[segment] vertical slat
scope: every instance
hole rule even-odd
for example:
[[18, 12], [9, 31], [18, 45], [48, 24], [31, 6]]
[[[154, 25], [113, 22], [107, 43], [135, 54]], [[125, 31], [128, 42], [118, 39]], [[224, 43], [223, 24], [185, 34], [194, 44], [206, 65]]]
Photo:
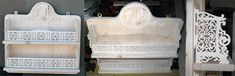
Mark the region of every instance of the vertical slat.
[[196, 8], [202, 11], [205, 11], [205, 0], [195, 0], [194, 4]]
[[[205, 11], [205, 0], [195, 0], [194, 4], [196, 9], [199, 9], [200, 11]], [[205, 74], [206, 72], [203, 72], [203, 71], [198, 71], [197, 72], [193, 70], [194, 73], [194, 76], [205, 76]], [[193, 8], [194, 9], [194, 8]], [[194, 13], [194, 12], [193, 12]], [[193, 25], [194, 26], [194, 25]], [[195, 56], [194, 57], [195, 57]], [[195, 59], [195, 58], [194, 58]]]
[[194, 16], [193, 18], [194, 14], [193, 15], [194, 11], [193, 13], [194, 9], [194, 0], [187, 0], [186, 5], [186, 66], [185, 70], [186, 76], [193, 76], [193, 67], [194, 57], [193, 53], [194, 55], [193, 50], [193, 22]]
[[[232, 51], [232, 60], [234, 64], [235, 62], [235, 51], [234, 53], [235, 48], [234, 50], [235, 44], [235, 11], [233, 14], [233, 24], [232, 29], [233, 27], [232, 36], [232, 48], [233, 46]], [[232, 76], [235, 76], [235, 72], [232, 72]]]

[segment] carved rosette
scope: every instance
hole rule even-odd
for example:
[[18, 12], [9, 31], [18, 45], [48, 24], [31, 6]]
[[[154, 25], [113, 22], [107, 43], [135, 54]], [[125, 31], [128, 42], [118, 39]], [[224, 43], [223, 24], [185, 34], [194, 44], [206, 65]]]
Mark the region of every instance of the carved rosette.
[[220, 16], [222, 17], [218, 17], [206, 12], [202, 12], [196, 9], [195, 11], [194, 24], [194, 43], [196, 55], [196, 63], [229, 63], [227, 58], [228, 56], [228, 51], [226, 46], [230, 43], [231, 40], [229, 35], [223, 30], [222, 31], [221, 25], [226, 25], [224, 15]]

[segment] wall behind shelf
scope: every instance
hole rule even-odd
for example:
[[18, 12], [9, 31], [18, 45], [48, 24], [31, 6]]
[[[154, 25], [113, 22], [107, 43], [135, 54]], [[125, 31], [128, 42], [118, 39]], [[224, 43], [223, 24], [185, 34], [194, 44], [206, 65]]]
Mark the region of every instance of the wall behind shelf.
[[[1, 41], [0, 48], [0, 67], [4, 67], [4, 44], [3, 46], [2, 42], [4, 39], [4, 16], [7, 14], [11, 14], [15, 11], [18, 11], [20, 15], [21, 14], [28, 14], [35, 3], [36, 4], [38, 2], [43, 2], [41, 1], [47, 2], [52, 5], [56, 13], [61, 15], [65, 15], [66, 12], [70, 12], [71, 15], [78, 15], [80, 16], [82, 20], [82, 24], [81, 28], [84, 28], [85, 26], [83, 21], [84, 17], [84, 10], [83, 12], [84, 6], [84, 0], [0, 0], [0, 43]], [[80, 64], [81, 68], [80, 66], [81, 73], [78, 75], [82, 76], [85, 76], [84, 61], [84, 53], [83, 46], [81, 46], [81, 51]], [[81, 39], [81, 45], [84, 44], [84, 39], [85, 34], [83, 31], [81, 36], [84, 38], [82, 38]], [[60, 75], [63, 76], [67, 76], [67, 75]], [[81, 30], [84, 31], [84, 29]], [[68, 76], [71, 76], [69, 74]]]

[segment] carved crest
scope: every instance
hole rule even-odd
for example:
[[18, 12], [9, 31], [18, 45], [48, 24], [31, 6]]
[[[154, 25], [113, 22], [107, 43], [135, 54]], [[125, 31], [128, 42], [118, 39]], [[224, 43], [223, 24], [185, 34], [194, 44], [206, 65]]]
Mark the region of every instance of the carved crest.
[[49, 21], [53, 19], [55, 15], [57, 15], [54, 10], [52, 6], [49, 4], [45, 2], [38, 2], [40, 3], [35, 4], [31, 10], [29, 14], [29, 15], [31, 18], [29, 19], [34, 19], [38, 21]]
[[128, 4], [123, 8], [122, 9], [119, 15], [119, 17], [121, 21], [126, 27], [133, 28], [140, 28], [149, 23], [151, 19], [152, 15], [148, 7], [145, 5], [141, 3], [134, 2], [129, 4]]

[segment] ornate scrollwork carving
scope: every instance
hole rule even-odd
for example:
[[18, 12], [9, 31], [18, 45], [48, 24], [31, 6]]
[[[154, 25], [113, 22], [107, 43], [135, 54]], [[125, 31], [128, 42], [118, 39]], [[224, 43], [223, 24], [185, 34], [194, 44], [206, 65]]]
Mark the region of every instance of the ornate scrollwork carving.
[[140, 28], [144, 26], [150, 22], [152, 15], [150, 11], [146, 5], [139, 3], [135, 3], [127, 5], [121, 10], [121, 11], [119, 16], [121, 21], [126, 27], [133, 28]]
[[194, 34], [195, 44], [194, 42], [196, 53], [196, 62], [199, 63], [229, 63], [227, 59], [228, 55], [228, 51], [226, 46], [230, 43], [231, 40], [229, 35], [223, 30], [222, 31], [221, 25], [225, 25], [226, 24], [225, 21], [226, 20], [223, 15], [220, 17], [215, 16], [206, 12], [202, 12], [196, 9], [195, 11], [194, 28]]
[[65, 59], [59, 58], [7, 58], [7, 67], [22, 68], [36, 68], [34, 67], [41, 68], [76, 68], [79, 66], [77, 66], [78, 64], [76, 59], [69, 59], [63, 58]]
[[62, 32], [56, 31], [58, 32], [54, 31], [7, 31], [7, 40], [22, 41], [78, 41], [78, 39], [76, 39], [76, 32]]

